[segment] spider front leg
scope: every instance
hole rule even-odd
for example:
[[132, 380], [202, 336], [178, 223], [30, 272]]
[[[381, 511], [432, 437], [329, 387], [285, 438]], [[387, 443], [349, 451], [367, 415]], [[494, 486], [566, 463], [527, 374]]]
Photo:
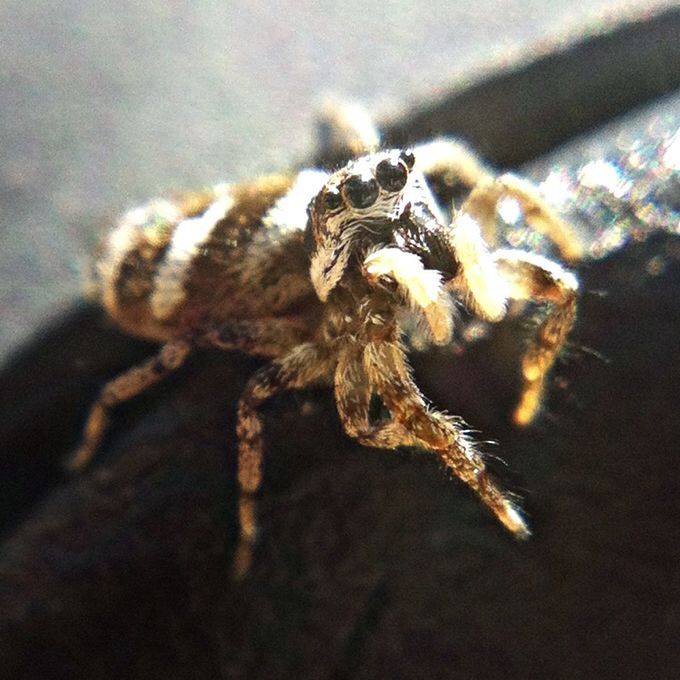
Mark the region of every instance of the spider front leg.
[[522, 368], [524, 384], [520, 402], [513, 415], [514, 422], [521, 426], [527, 425], [535, 416], [540, 406], [546, 377], [575, 320], [577, 283], [576, 278], [556, 263], [542, 256], [517, 250], [500, 250], [490, 253], [482, 236], [477, 222], [468, 213], [460, 213], [452, 226], [450, 238], [454, 253], [460, 264], [460, 272], [448, 285], [460, 295], [469, 307], [487, 320], [498, 321], [504, 317], [508, 298], [546, 302], [552, 305], [523, 359]]
[[[418, 146], [413, 150], [416, 161], [415, 168], [424, 174], [429, 184], [439, 189], [438, 193], [450, 193], [458, 184], [468, 189], [494, 181], [494, 175], [484, 164], [476, 153], [462, 143], [453, 139], [443, 138]], [[451, 196], [442, 196], [447, 203]]]
[[563, 259], [569, 262], [574, 262], [583, 256], [583, 248], [570, 225], [561, 218], [542, 196], [534, 184], [512, 174], [508, 173], [499, 177], [482, 181], [473, 188], [462, 207], [462, 211], [474, 218], [481, 225], [485, 240], [491, 244], [497, 243], [496, 230], [496, 218], [499, 201], [506, 198], [515, 199], [519, 204], [527, 224], [537, 232], [547, 237], [555, 245]]
[[[418, 446], [437, 454], [445, 466], [472, 489], [505, 527], [519, 538], [527, 538], [530, 532], [520, 512], [511, 499], [502, 492], [488, 476], [482, 457], [461, 428], [449, 417], [429, 409], [412, 378], [403, 349], [397, 341], [369, 342], [363, 351], [362, 362], [369, 386], [374, 389], [392, 415], [395, 424], [386, 424], [391, 434], [390, 446]], [[382, 438], [374, 443], [369, 438], [362, 441], [372, 446], [385, 446]]]
[[81, 443], [74, 453], [64, 464], [70, 471], [79, 471], [86, 467], [93, 457], [105, 434], [109, 423], [111, 410], [120, 404], [133, 398], [159, 382], [181, 366], [190, 352], [192, 347], [190, 343], [182, 338], [168, 342], [163, 346], [156, 356], [139, 365], [132, 368], [110, 381], [103, 387], [97, 400], [91, 409], [84, 427]]
[[358, 104], [328, 98], [319, 109], [317, 124], [318, 145], [316, 162], [320, 164], [340, 164], [374, 150], [380, 145], [380, 135], [372, 118], [365, 108]]
[[546, 302], [551, 305], [544, 320], [538, 327], [536, 334], [522, 360], [523, 388], [519, 403], [514, 412], [513, 417], [515, 423], [522, 426], [527, 425], [535, 416], [540, 406], [544, 390], [546, 377], [562, 347], [575, 321], [578, 284], [575, 276], [556, 263], [538, 255], [516, 250], [499, 250], [492, 254], [499, 271], [508, 283], [510, 298]]
[[392, 419], [373, 424], [369, 423], [369, 408], [373, 390], [364, 363], [364, 347], [353, 342], [341, 351], [336, 369], [334, 387], [336, 404], [341, 421], [348, 436], [356, 439], [363, 445], [378, 448], [392, 449], [401, 446], [418, 446], [418, 441], [401, 423]]
[[291, 389], [302, 389], [316, 383], [331, 381], [333, 363], [326, 351], [311, 343], [305, 343], [297, 347], [281, 359], [272, 362], [255, 373], [247, 383], [238, 405], [237, 418], [238, 456], [238, 482], [240, 491], [238, 504], [240, 533], [234, 560], [234, 574], [237, 579], [244, 577], [249, 570], [257, 531], [256, 506], [255, 495], [261, 485], [263, 452], [263, 423], [259, 410], [264, 403], [279, 392]]
[[542, 196], [535, 185], [528, 181], [509, 173], [497, 177], [484, 164], [475, 153], [459, 142], [449, 139], [441, 139], [415, 148], [416, 166], [445, 202], [449, 202], [452, 196], [451, 190], [457, 183], [471, 191], [461, 207], [461, 212], [469, 215], [481, 225], [485, 240], [490, 244], [497, 243], [496, 222], [498, 203], [505, 198], [513, 198], [518, 202], [530, 227], [550, 239], [558, 249], [562, 258], [570, 262], [579, 259], [583, 253], [583, 249], [572, 229], [555, 211]]

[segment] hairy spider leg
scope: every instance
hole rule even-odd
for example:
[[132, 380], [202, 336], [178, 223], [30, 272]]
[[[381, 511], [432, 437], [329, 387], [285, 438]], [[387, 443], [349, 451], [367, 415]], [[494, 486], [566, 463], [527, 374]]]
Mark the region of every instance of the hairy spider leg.
[[458, 184], [470, 189], [480, 184], [492, 182], [495, 175], [486, 167], [477, 154], [470, 149], [464, 144], [456, 140], [446, 138], [442, 138], [414, 147], [414, 154], [416, 161], [415, 169], [421, 171], [425, 176], [429, 184], [441, 187], [452, 187]]
[[277, 358], [286, 354], [292, 349], [306, 340], [309, 334], [305, 332], [305, 325], [301, 320], [288, 318], [262, 318], [258, 319], [230, 319], [205, 333], [197, 342], [202, 345], [209, 345], [227, 351], [240, 351], [250, 355], [261, 356], [269, 358]]
[[461, 211], [468, 214], [481, 224], [484, 238], [491, 245], [497, 244], [496, 223], [496, 214], [499, 201], [505, 198], [513, 198], [518, 201], [529, 226], [553, 242], [565, 260], [571, 262], [583, 256], [583, 248], [570, 225], [560, 218], [532, 183], [509, 173], [496, 177], [493, 172], [484, 165], [475, 152], [456, 140], [440, 139], [414, 148], [416, 167], [423, 172], [429, 183], [441, 187], [451, 186], [458, 183], [469, 189], [470, 193], [462, 206]]
[[349, 160], [370, 152], [376, 150], [380, 143], [380, 134], [371, 116], [363, 106], [345, 101], [328, 98], [322, 104], [317, 116], [317, 162], [323, 165], [328, 163], [343, 164]]
[[462, 299], [468, 308], [484, 319], [490, 321], [499, 321], [505, 316], [508, 293], [508, 286], [499, 272], [486, 243], [482, 236], [480, 226], [476, 220], [466, 213], [462, 211], [455, 215], [448, 236], [451, 251], [459, 265], [459, 273], [446, 285]]
[[401, 423], [393, 419], [385, 420], [375, 424], [369, 423], [369, 406], [374, 390], [370, 383], [363, 360], [364, 346], [352, 344], [346, 347], [341, 351], [336, 369], [334, 385], [336, 406], [345, 431], [347, 435], [358, 440], [363, 445], [378, 448], [392, 449], [402, 446], [418, 446], [419, 442]]
[[555, 245], [563, 259], [572, 263], [583, 256], [583, 248], [570, 225], [562, 219], [541, 195], [538, 188], [528, 181], [509, 173], [495, 178], [489, 178], [475, 185], [462, 206], [462, 210], [478, 221], [482, 228], [485, 240], [492, 245], [497, 244], [496, 215], [499, 201], [506, 198], [515, 199], [519, 204], [527, 224], [537, 232], [545, 236]]
[[492, 254], [499, 270], [509, 284], [509, 294], [512, 298], [550, 303], [544, 319], [539, 325], [522, 361], [523, 388], [519, 403], [513, 414], [514, 423], [525, 426], [534, 418], [540, 406], [545, 384], [546, 376], [563, 346], [567, 336], [575, 321], [578, 283], [575, 276], [557, 264], [541, 256], [516, 250], [498, 250]]
[[[396, 341], [370, 342], [366, 345], [363, 356], [364, 369], [372, 386], [394, 418], [410, 435], [400, 443], [395, 435], [390, 444], [410, 446], [417, 445], [436, 454], [450, 471], [470, 487], [505, 527], [519, 538], [527, 538], [530, 532], [516, 504], [496, 486], [487, 473], [482, 457], [459, 424], [451, 418], [429, 408], [411, 376], [411, 371], [406, 359], [403, 347]], [[374, 445], [369, 439], [366, 443]]]
[[110, 418], [110, 411], [119, 404], [135, 397], [162, 380], [181, 366], [192, 349], [192, 344], [183, 339], [176, 339], [164, 344], [157, 355], [141, 364], [130, 369], [108, 382], [102, 389], [96, 402], [92, 406], [84, 427], [81, 443], [65, 464], [70, 471], [81, 471], [90, 462], [106, 432]]
[[274, 361], [257, 371], [248, 381], [239, 401], [237, 415], [239, 501], [238, 505], [240, 530], [234, 562], [234, 576], [239, 579], [247, 575], [252, 559], [252, 554], [257, 532], [256, 503], [255, 495], [261, 485], [263, 461], [263, 420], [258, 410], [267, 400], [283, 390], [302, 389], [316, 383], [330, 382], [335, 361], [325, 350], [312, 343], [305, 343], [297, 347], [284, 357]]

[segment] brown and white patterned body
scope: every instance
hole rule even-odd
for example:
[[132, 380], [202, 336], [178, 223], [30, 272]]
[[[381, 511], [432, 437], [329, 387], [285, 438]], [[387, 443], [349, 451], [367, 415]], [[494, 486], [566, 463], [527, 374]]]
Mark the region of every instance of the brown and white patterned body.
[[263, 320], [297, 317], [306, 328], [320, 306], [308, 276], [308, 258], [303, 247], [307, 205], [326, 180], [326, 172], [311, 170], [295, 174], [270, 176], [245, 184], [221, 184], [208, 191], [183, 195], [174, 201], [157, 200], [127, 213], [105, 241], [96, 271], [102, 301], [110, 317], [129, 333], [165, 343], [179, 334], [199, 335], [229, 319]]
[[[522, 360], [523, 391], [513, 420], [525, 426], [538, 412], [549, 371], [574, 321], [577, 280], [554, 261], [518, 250], [488, 250], [494, 243], [498, 201], [510, 196], [521, 206], [527, 225], [546, 235], [566, 259], [576, 259], [580, 249], [569, 228], [546, 204], [532, 185], [511, 175], [495, 177], [468, 150], [452, 140], [440, 140], [409, 150], [374, 151], [377, 134], [362, 117], [348, 111], [331, 114], [330, 151], [365, 152], [337, 171], [308, 170], [184, 195], [175, 201], [156, 200], [127, 214], [106, 240], [96, 269], [101, 298], [110, 317], [129, 333], [163, 343], [158, 355], [105, 385], [87, 420], [81, 444], [69, 464], [80, 469], [91, 459], [105, 432], [111, 408], [153, 385], [179, 366], [194, 348], [209, 345], [272, 358], [247, 382], [237, 412], [240, 537], [235, 560], [235, 573], [242, 577], [249, 569], [257, 528], [255, 497], [262, 480], [263, 428], [260, 406], [277, 392], [320, 384], [332, 385], [340, 418], [347, 433], [365, 445], [382, 448], [413, 447], [431, 451], [484, 502], [504, 526], [520, 538], [530, 533], [519, 510], [487, 475], [483, 459], [457, 420], [431, 409], [413, 381], [406, 356], [404, 318], [414, 319], [425, 336], [438, 345], [452, 340], [454, 299], [487, 322], [504, 318], [508, 299], [532, 299], [551, 306]], [[470, 192], [458, 210], [446, 208], [454, 187], [461, 185]], [[384, 414], [375, 421], [368, 412], [375, 398], [382, 404]]]

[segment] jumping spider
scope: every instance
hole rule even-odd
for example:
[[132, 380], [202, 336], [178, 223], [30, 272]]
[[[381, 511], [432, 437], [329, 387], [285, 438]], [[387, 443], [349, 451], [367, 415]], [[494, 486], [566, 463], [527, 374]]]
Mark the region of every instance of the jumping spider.
[[[213, 346], [272, 359], [249, 379], [239, 402], [237, 415], [240, 536], [235, 558], [235, 573], [241, 577], [249, 570], [257, 529], [255, 497], [262, 481], [263, 425], [259, 407], [276, 393], [318, 384], [333, 386], [338, 412], [346, 433], [366, 446], [382, 448], [415, 447], [435, 453], [449, 470], [468, 485], [508, 530], [520, 538], [530, 533], [520, 511], [487, 474], [482, 457], [456, 420], [430, 408], [413, 380], [406, 356], [404, 319], [417, 320], [433, 344], [444, 345], [452, 339], [454, 299], [484, 321], [501, 321], [509, 299], [544, 301], [550, 307], [522, 359], [523, 390], [513, 418], [517, 425], [528, 425], [539, 409], [548, 373], [573, 324], [576, 310], [577, 279], [556, 263], [539, 255], [513, 249], [488, 250], [496, 242], [495, 225], [499, 200], [511, 197], [521, 206], [527, 224], [551, 240], [565, 260], [574, 260], [581, 252], [570, 229], [543, 200], [533, 185], [510, 174], [495, 177], [465, 146], [446, 138], [410, 149], [377, 150], [377, 133], [365, 117], [341, 106], [326, 116], [326, 151], [359, 155], [335, 172], [311, 169], [182, 195], [175, 201], [155, 200], [126, 214], [105, 242], [96, 268], [100, 297], [110, 317], [129, 333], [163, 343], [158, 355], [105, 384], [89, 415], [80, 444], [68, 465], [80, 470], [89, 462], [103, 438], [112, 407], [139, 394], [180, 367], [194, 347]], [[434, 186], [442, 198], [456, 184], [470, 191], [460, 208], [446, 212], [435, 197]], [[370, 404], [380, 401], [385, 417], [376, 419]]]

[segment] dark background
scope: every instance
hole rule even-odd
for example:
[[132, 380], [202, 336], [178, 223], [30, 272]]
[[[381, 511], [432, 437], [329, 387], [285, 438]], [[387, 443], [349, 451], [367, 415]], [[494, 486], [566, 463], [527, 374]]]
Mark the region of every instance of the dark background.
[[[669, 678], [679, 674], [678, 439], [680, 248], [676, 236], [661, 232], [650, 235], [631, 215], [636, 206], [667, 207], [666, 231], [677, 231], [678, 177], [640, 171], [653, 189], [635, 202], [607, 205], [581, 226], [585, 239], [598, 238], [623, 224], [622, 236], [606, 258], [586, 260], [579, 268], [583, 291], [579, 321], [564, 360], [557, 368], [545, 414], [533, 428], [519, 433], [506, 423], [516, 396], [516, 366], [524, 325], [507, 323], [459, 357], [446, 349], [414, 357], [417, 381], [436, 405], [465, 417], [505, 462], [492, 464], [501, 481], [524, 497], [536, 536], [526, 545], [511, 541], [458, 482], [448, 480], [430, 456], [365, 450], [343, 436], [327, 391], [282, 396], [267, 407], [267, 473], [260, 509], [263, 533], [252, 575], [238, 586], [229, 577], [234, 538], [234, 404], [258, 360], [218, 352], [198, 355], [169, 383], [122, 408], [94, 469], [74, 481], [62, 474], [58, 463], [75, 443], [86, 409], [103, 381], [151, 353], [154, 347], [127, 339], [108, 326], [95, 306], [73, 306], [79, 261], [111, 215], [157, 192], [276, 169], [311, 155], [313, 101], [323, 90], [361, 98], [384, 119], [390, 140], [425, 140], [435, 132], [461, 133], [501, 166], [535, 161], [524, 169], [538, 180], [557, 170], [578, 184], [579, 168], [596, 157], [619, 158], [637, 148], [649, 169], [678, 126], [678, 10], [602, 37], [598, 32], [621, 17], [623, 3], [611, 3], [608, 22], [595, 21], [599, 6], [581, 12], [561, 3], [476, 3], [442, 11], [387, 3], [377, 12], [347, 5], [198, 10], [186, 3], [47, 8], [3, 6], [3, 127], [1, 280], [4, 348], [14, 348], [0, 377], [0, 495], [3, 542], [0, 551], [0, 656], [3, 677], [365, 678]], [[16, 345], [41, 320], [40, 330], [30, 343]]]

